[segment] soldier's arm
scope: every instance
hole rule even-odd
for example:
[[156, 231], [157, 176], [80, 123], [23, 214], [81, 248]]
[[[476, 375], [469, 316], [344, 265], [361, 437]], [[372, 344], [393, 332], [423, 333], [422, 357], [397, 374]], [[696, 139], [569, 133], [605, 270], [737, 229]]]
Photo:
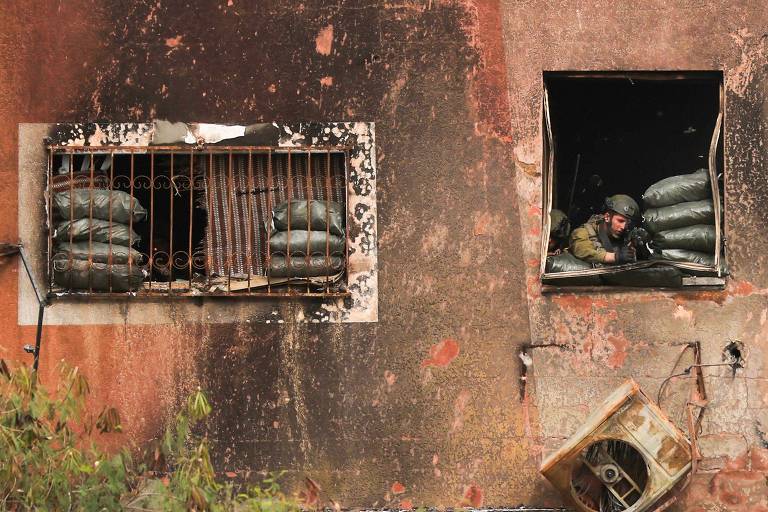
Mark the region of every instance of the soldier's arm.
[[597, 246], [591, 239], [586, 229], [582, 227], [574, 230], [571, 235], [571, 251], [575, 257], [584, 261], [591, 263], [610, 263], [607, 259], [614, 254], [607, 252], [604, 248]]

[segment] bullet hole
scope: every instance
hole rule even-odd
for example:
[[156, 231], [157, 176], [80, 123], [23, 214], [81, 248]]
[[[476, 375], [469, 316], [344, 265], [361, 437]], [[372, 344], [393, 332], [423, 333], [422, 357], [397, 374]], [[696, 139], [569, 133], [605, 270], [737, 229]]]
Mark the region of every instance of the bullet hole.
[[373, 53], [368, 56], [364, 59], [364, 64], [367, 65], [365, 66], [376, 65], [382, 62], [382, 59], [380, 55]]
[[734, 376], [737, 370], [737, 369], [744, 368], [745, 363], [744, 354], [744, 347], [742, 342], [735, 340], [737, 341], [732, 341], [727, 344], [723, 351], [722, 357], [724, 362], [730, 365], [732, 370]]

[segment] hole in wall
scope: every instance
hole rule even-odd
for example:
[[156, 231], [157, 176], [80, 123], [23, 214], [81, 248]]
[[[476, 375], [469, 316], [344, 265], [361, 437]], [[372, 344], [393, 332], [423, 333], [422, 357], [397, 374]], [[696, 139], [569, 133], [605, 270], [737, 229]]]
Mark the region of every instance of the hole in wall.
[[744, 368], [745, 364], [745, 354], [744, 345], [741, 341], [735, 340], [729, 342], [725, 347], [722, 354], [723, 361], [731, 366], [734, 376], [738, 368]]

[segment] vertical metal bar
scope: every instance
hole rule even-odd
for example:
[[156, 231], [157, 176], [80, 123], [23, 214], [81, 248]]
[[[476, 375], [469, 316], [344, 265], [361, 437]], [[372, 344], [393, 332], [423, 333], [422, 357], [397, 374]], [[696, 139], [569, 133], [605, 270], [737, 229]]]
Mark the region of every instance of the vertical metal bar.
[[207, 191], [206, 189], [208, 204], [208, 230], [206, 244], [207, 256], [206, 254], [207, 274], [207, 287], [209, 291], [211, 287], [211, 278], [213, 266], [212, 258], [213, 256], [213, 250], [212, 246], [213, 234], [212, 230], [214, 217], [213, 204], [213, 191], [214, 187], [213, 178], [213, 153], [210, 151], [208, 162], [208, 170]]
[[110, 294], [112, 291], [112, 267], [113, 263], [112, 250], [112, 227], [113, 223], [112, 218], [112, 203], [114, 183], [114, 150], [110, 150], [110, 175], [108, 192], [109, 198], [108, 204], [109, 210], [108, 239], [107, 272], [108, 290]]
[[47, 212], [48, 216], [48, 234], [47, 238], [48, 244], [48, 291], [50, 292], [53, 287], [53, 275], [54, 271], [53, 264], [54, 251], [53, 246], [53, 221], [54, 197], [55, 193], [54, 188], [53, 177], [54, 149], [49, 147], [48, 154], [48, 173], [47, 194], [48, 208]]
[[273, 184], [272, 161], [272, 150], [268, 149], [267, 174], [267, 213], [270, 217], [267, 223], [267, 257], [266, 261], [267, 283], [267, 293], [271, 293], [271, 251], [270, 244], [273, 220], [272, 204]]
[[[306, 246], [305, 263], [307, 271], [307, 275], [309, 276], [309, 271], [311, 260], [310, 248], [311, 232], [311, 199], [312, 195], [311, 172], [311, 150], [308, 150], [307, 155], [307, 174], [306, 178], [307, 194], [307, 239]], [[306, 283], [307, 293], [311, 293], [310, 282], [308, 278]]]
[[130, 182], [129, 186], [130, 190], [129, 209], [129, 238], [128, 251], [128, 286], [129, 290], [132, 276], [132, 265], [131, 250], [133, 242], [132, 237], [133, 215], [134, 209], [133, 205], [134, 197], [134, 173], [135, 157], [134, 150], [131, 148], [130, 157]]
[[189, 289], [191, 292], [192, 287], [193, 269], [193, 249], [192, 245], [193, 239], [193, 221], [194, 193], [194, 178], [193, 174], [194, 156], [193, 150], [190, 150], [189, 187], [190, 185], [189, 196], [189, 221], [188, 244]]
[[343, 207], [345, 228], [344, 230], [345, 236], [344, 245], [345, 243], [345, 257], [344, 264], [346, 284], [346, 289], [349, 290], [349, 226], [350, 222], [348, 210], [349, 206], [349, 150], [344, 150], [344, 180], [343, 182], [345, 190], [344, 195], [344, 203]]
[[325, 175], [326, 181], [326, 249], [325, 253], [326, 259], [326, 267], [325, 292], [329, 292], [329, 272], [331, 263], [330, 250], [330, 204], [332, 199], [331, 176], [331, 155], [330, 150], [326, 150], [326, 171]]
[[[542, 122], [544, 126], [544, 136], [542, 141], [545, 166], [542, 182], [542, 191], [544, 207], [542, 210], [542, 233], [549, 233], [550, 225], [550, 213], [552, 208], [554, 184], [554, 176], [555, 170], [554, 166], [556, 151], [556, 146], [554, 140], [553, 129], [551, 121], [547, 82], [545, 80], [544, 85], [542, 104]], [[542, 275], [546, 273], [546, 259], [548, 244], [548, 237], [541, 235], [539, 244], [540, 256], [539, 272]]]
[[36, 333], [36, 339], [34, 352], [33, 365], [33, 370], [35, 373], [34, 378], [37, 379], [37, 372], [39, 365], [39, 360], [41, 345], [42, 334], [43, 318], [44, 320], [45, 303], [40, 302], [38, 308], [38, 319]]
[[74, 273], [73, 264], [73, 254], [72, 250], [73, 238], [74, 208], [74, 175], [73, 168], [74, 152], [70, 148], [69, 155], [69, 186], [70, 196], [69, 200], [70, 206], [69, 229], [69, 242], [68, 271], [68, 291], [72, 291], [72, 277]]
[[[723, 177], [722, 202], [722, 208], [719, 214], [722, 221], [720, 229], [721, 233], [722, 255], [725, 260], [726, 265], [729, 257], [728, 243], [730, 230], [727, 221], [726, 216], [729, 209], [729, 202], [727, 193], [728, 187], [728, 174], [726, 164], [728, 157], [725, 137], [723, 135], [722, 140], [723, 148], [722, 173]], [[722, 119], [720, 129], [724, 132], [726, 121], [725, 116], [727, 116], [724, 92], [724, 85], [721, 76], [718, 87], [719, 97], [719, 115]], [[720, 263], [721, 259], [716, 262], [719, 277], [721, 274], [720, 269], [722, 265]], [[717, 147], [714, 155], [717, 162]]]
[[717, 177], [717, 151], [723, 118], [722, 99], [722, 88], [719, 88], [719, 109], [713, 133], [711, 137], [710, 146], [708, 154], [708, 164], [715, 222], [715, 246], [714, 263], [718, 277], [721, 276], [721, 267], [720, 262], [722, 249], [721, 245], [722, 241], [722, 234], [720, 200], [719, 185]]
[[247, 290], [249, 294], [251, 291], [252, 257], [251, 235], [253, 226], [252, 211], [252, 201], [251, 197], [255, 190], [253, 183], [252, 160], [252, 150], [248, 149], [248, 156], [247, 179], [246, 191], [247, 213], [246, 244], [247, 253], [246, 256], [247, 276], [248, 280], [247, 285]]
[[291, 236], [291, 232], [292, 180], [292, 167], [291, 150], [289, 147], [287, 154], [287, 239], [286, 262], [286, 273], [289, 284], [287, 286], [288, 292], [291, 292], [291, 287], [290, 283], [291, 275], [291, 254], [290, 250]]
[[148, 256], [149, 264], [149, 290], [151, 294], [154, 277], [153, 269], [154, 265], [154, 203], [155, 181], [154, 171], [155, 157], [155, 152], [150, 149], [150, 214], [149, 212], [150, 226], [149, 252]]
[[94, 156], [92, 151], [90, 154], [90, 163], [89, 167], [90, 171], [89, 192], [89, 234], [88, 257], [88, 292], [92, 294], [92, 283], [93, 259], [92, 255], [93, 247], [92, 233], [93, 209], [93, 197], [94, 175]]
[[233, 260], [233, 248], [234, 246], [232, 238], [232, 225], [234, 221], [233, 204], [234, 185], [233, 184], [233, 159], [232, 150], [229, 150], [228, 155], [228, 178], [227, 197], [228, 209], [227, 214], [229, 221], [227, 225], [227, 244], [228, 248], [227, 253], [227, 294], [231, 294], [231, 284]]
[[174, 169], [174, 157], [175, 153], [172, 149], [170, 153], [170, 163], [169, 180], [170, 184], [169, 188], [170, 200], [169, 227], [169, 236], [168, 263], [169, 270], [168, 293], [171, 296], [173, 289], [173, 231], [174, 209], [174, 191], [175, 185], [173, 181]]

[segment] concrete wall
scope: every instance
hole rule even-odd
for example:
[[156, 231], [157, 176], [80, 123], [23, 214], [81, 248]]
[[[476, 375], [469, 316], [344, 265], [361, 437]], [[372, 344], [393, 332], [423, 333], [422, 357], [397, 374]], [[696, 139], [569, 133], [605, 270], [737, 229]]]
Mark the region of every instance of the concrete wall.
[[[705, 362], [716, 362], [729, 338], [745, 342], [748, 368], [733, 378], [728, 371], [708, 370], [707, 387], [712, 399], [703, 424], [704, 472], [687, 491], [685, 509], [755, 510], [766, 505], [764, 432], [767, 427], [764, 340], [768, 311], [765, 243], [766, 153], [766, 12], [761, 3], [461, 1], [335, 2], [195, 2], [82, 2], [2, 2], [0, 47], [0, 200], [5, 207], [0, 240], [17, 239], [18, 123], [85, 120], [146, 121], [154, 118], [244, 124], [265, 121], [375, 121], [378, 148], [379, 322], [333, 325], [255, 323], [241, 306], [238, 321], [212, 324], [170, 314], [174, 322], [154, 325], [59, 325], [45, 328], [42, 379], [51, 382], [59, 358], [82, 366], [91, 379], [95, 404], [112, 403], [123, 412], [128, 439], [140, 441], [156, 434], [189, 390], [199, 385], [209, 391], [216, 410], [208, 428], [221, 471], [289, 469], [293, 489], [306, 474], [322, 485], [324, 495], [346, 506], [423, 505], [558, 505], [562, 501], [536, 473], [541, 454], [556, 447], [580, 423], [596, 400], [631, 375], [654, 394], [680, 352], [679, 342], [702, 340]], [[538, 282], [538, 240], [541, 221], [541, 71], [559, 69], [724, 69], [726, 80], [727, 220], [732, 277], [726, 291], [542, 296]], [[19, 346], [33, 337], [34, 327], [17, 325], [17, 262], [0, 266], [1, 302], [0, 358], [25, 360]], [[569, 348], [535, 350], [527, 399], [520, 402], [518, 351], [527, 343], [558, 342]], [[677, 382], [666, 405], [676, 420], [686, 382]]]
[[[722, 351], [730, 340], [740, 340], [746, 344], [747, 368], [733, 376], [729, 368], [705, 368], [709, 406], [704, 414], [701, 435], [704, 473], [686, 493], [688, 510], [706, 506], [727, 510], [755, 510], [766, 506], [765, 464], [755, 460], [765, 456], [768, 388], [765, 371], [768, 354], [765, 348], [768, 276], [763, 248], [768, 239], [762, 226], [767, 214], [760, 207], [768, 192], [768, 156], [764, 147], [768, 128], [766, 21], [768, 12], [756, 2], [703, 3], [699, 2], [509, 2], [502, 2], [513, 131], [511, 143], [517, 164], [516, 178], [520, 211], [534, 211], [541, 203], [541, 70], [723, 70], [725, 78], [725, 189], [727, 248], [732, 276], [724, 292], [645, 293], [542, 296], [536, 268], [539, 246], [538, 215], [523, 216], [523, 260], [531, 263], [526, 269], [531, 336], [537, 343], [552, 342], [568, 345], [567, 349], [538, 349], [533, 351], [533, 384], [530, 399], [537, 407], [540, 445], [545, 453], [558, 447], [579, 425], [593, 405], [625, 378], [634, 377], [654, 398], [663, 379], [693, 363], [690, 350], [683, 354], [677, 370], [673, 370], [686, 342], [701, 341], [703, 363], [722, 363]], [[684, 406], [690, 380], [673, 381], [662, 404], [679, 426], [685, 426]]]

